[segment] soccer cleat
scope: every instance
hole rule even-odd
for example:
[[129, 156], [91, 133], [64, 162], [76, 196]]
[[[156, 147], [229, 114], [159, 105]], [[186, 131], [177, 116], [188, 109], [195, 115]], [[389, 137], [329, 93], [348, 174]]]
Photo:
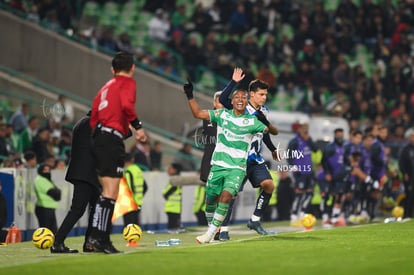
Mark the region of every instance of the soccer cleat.
[[78, 253], [78, 250], [74, 249], [71, 249], [67, 247], [62, 243], [60, 244], [54, 244], [50, 249], [51, 253]]
[[206, 231], [206, 233], [200, 236], [197, 236], [196, 239], [197, 243], [202, 244], [208, 243], [212, 241], [213, 236], [210, 236]]
[[252, 230], [255, 230], [258, 234], [263, 235], [268, 235], [268, 232], [262, 228], [262, 227], [259, 221], [252, 222], [254, 221], [250, 220], [249, 220], [247, 224], [247, 227]]
[[220, 230], [216, 232], [213, 239], [217, 241], [220, 240]]
[[226, 241], [230, 240], [229, 232], [227, 231], [223, 231], [219, 233], [219, 240], [222, 241]]
[[[115, 248], [110, 241], [104, 243], [96, 239], [89, 237], [87, 241], [84, 246], [84, 252], [103, 252], [106, 254], [111, 254], [120, 253], [120, 251]], [[85, 247], [86, 249], [88, 251], [85, 251]]]
[[115, 254], [120, 253], [122, 252], [118, 250], [113, 246], [114, 245], [110, 242], [103, 244], [103, 252], [106, 254]]

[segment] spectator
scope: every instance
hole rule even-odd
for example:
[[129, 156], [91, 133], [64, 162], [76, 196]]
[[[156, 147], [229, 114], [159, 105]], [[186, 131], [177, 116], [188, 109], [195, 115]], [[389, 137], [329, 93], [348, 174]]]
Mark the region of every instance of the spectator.
[[6, 135], [6, 126], [4, 123], [0, 123], [0, 164], [6, 159], [8, 158], [9, 154], [7, 146]]
[[23, 152], [24, 152], [31, 149], [32, 147], [32, 142], [37, 133], [39, 126], [39, 122], [37, 116], [31, 116], [29, 119], [28, 123], [28, 127], [25, 128], [20, 134], [20, 140], [19, 149]]
[[260, 51], [260, 58], [262, 61], [275, 62], [279, 61], [278, 58], [279, 53], [280, 49], [278, 47], [273, 34], [269, 33], [265, 34], [265, 41], [263, 45], [261, 46]]
[[151, 148], [150, 153], [151, 164], [152, 170], [161, 170], [162, 166], [162, 143], [159, 141], [155, 141], [153, 145], [153, 148]]
[[346, 94], [350, 94], [350, 88], [351, 80], [350, 75], [349, 68], [345, 61], [341, 61], [339, 65], [335, 68], [333, 74], [333, 78], [336, 89], [344, 91]]
[[317, 68], [316, 69], [314, 80], [314, 83], [315, 87], [320, 88], [320, 90], [327, 90], [331, 92], [334, 90], [334, 85], [332, 77], [333, 72], [330, 65], [329, 61], [325, 61]]
[[105, 29], [101, 34], [98, 39], [98, 45], [104, 49], [108, 51], [116, 51], [116, 42], [113, 36], [113, 31], [110, 29]]
[[246, 13], [245, 7], [243, 3], [238, 3], [235, 10], [231, 13], [230, 22], [230, 32], [233, 33], [237, 34], [242, 35], [248, 31], [249, 29], [249, 24], [248, 19]]
[[36, 168], [37, 164], [36, 154], [32, 151], [26, 151], [24, 154], [25, 166], [27, 169], [31, 169]]
[[8, 151], [13, 154], [17, 154], [19, 149], [19, 137], [18, 135], [14, 133], [13, 128], [11, 124], [6, 124], [6, 132], [5, 136], [7, 145]]
[[134, 155], [134, 159], [136, 164], [143, 170], [146, 171], [151, 170], [150, 148], [150, 144], [149, 141], [144, 141], [146, 142], [137, 142], [131, 153]]
[[171, 21], [172, 27], [175, 31], [177, 29], [182, 31], [186, 30], [186, 25], [189, 20], [189, 19], [186, 13], [187, 9], [186, 5], [184, 4], [180, 4], [173, 13], [172, 16]]
[[252, 35], [248, 34], [240, 45], [240, 55], [242, 58], [244, 62], [247, 66], [250, 62], [257, 63], [261, 60], [258, 59], [261, 57], [257, 54], [260, 53], [260, 48], [257, 42], [255, 37]]
[[183, 38], [183, 32], [179, 30], [176, 30], [172, 32], [172, 38], [167, 44], [170, 49], [182, 55], [185, 53]]
[[62, 125], [66, 124], [70, 124], [73, 122], [74, 118], [74, 110], [72, 104], [68, 102], [66, 97], [63, 95], [59, 95], [58, 100], [58, 102], [53, 106], [53, 110], [52, 114], [54, 122], [59, 124]]
[[267, 31], [267, 21], [262, 9], [262, 6], [259, 1], [254, 3], [253, 3], [251, 7], [251, 11], [248, 14], [248, 20], [250, 28], [252, 28], [258, 36]]
[[296, 76], [292, 73], [291, 66], [290, 64], [286, 63], [285, 62], [282, 66], [282, 70], [278, 78], [278, 83], [284, 87], [284, 89], [289, 89], [289, 87], [296, 85]]
[[22, 109], [17, 110], [11, 117], [9, 121], [9, 122], [13, 127], [13, 131], [16, 133], [21, 133], [28, 125], [28, 119], [27, 117], [29, 113], [29, 105], [26, 103], [22, 103], [21, 108]]
[[183, 57], [184, 65], [191, 79], [196, 79], [195, 71], [196, 71], [197, 66], [201, 64], [205, 64], [205, 60], [202, 52], [197, 40], [197, 36], [194, 34], [190, 34], [188, 38], [187, 44], [185, 45], [185, 49]]
[[208, 8], [208, 13], [212, 20], [212, 29], [215, 30], [221, 30], [223, 27], [222, 23], [223, 23], [222, 17], [221, 14], [222, 12], [219, 5], [215, 2], [211, 8], [209, 10]]
[[[168, 223], [167, 227], [168, 231], [173, 232], [179, 232], [183, 230], [181, 223], [182, 201], [182, 186], [172, 186], [169, 181], [167, 185], [163, 190], [162, 194], [165, 200], [164, 210], [167, 215], [168, 219]], [[173, 162], [168, 168], [167, 172], [170, 177], [180, 174], [182, 168], [180, 164]]]
[[46, 159], [47, 157], [51, 155], [51, 153], [48, 148], [48, 144], [50, 137], [50, 130], [47, 128], [40, 128], [32, 143], [32, 148], [34, 152], [36, 155], [37, 160], [39, 163], [43, 163]]
[[215, 48], [215, 44], [212, 42], [207, 42], [203, 51], [204, 59], [206, 63], [205, 64], [206, 67], [211, 70], [214, 71], [219, 67], [219, 53], [218, 49]]
[[184, 143], [182, 148], [179, 150], [177, 155], [175, 159], [174, 158], [174, 163], [180, 164], [181, 166], [181, 171], [195, 171], [196, 169], [196, 165], [195, 160], [192, 154], [192, 145], [188, 143]]
[[118, 40], [116, 42], [116, 51], [121, 51], [129, 53], [135, 55], [137, 55], [137, 53], [132, 44], [131, 45], [131, 40], [128, 34], [126, 33], [121, 33]]
[[46, 227], [54, 233], [58, 232], [57, 231], [57, 223], [55, 211], [61, 198], [61, 191], [56, 187], [51, 178], [51, 171], [52, 167], [46, 164], [41, 164], [38, 169], [38, 175], [35, 180], [34, 186], [37, 199], [36, 205], [35, 212], [38, 222], [39, 227]]
[[155, 15], [148, 23], [148, 37], [156, 41], [164, 42], [168, 42], [170, 40], [169, 33], [171, 27], [169, 21], [165, 18], [165, 14], [163, 10], [159, 8], [159, 9], [156, 10]]
[[1, 243], [5, 242], [7, 234], [7, 230], [3, 230], [7, 225], [7, 208], [6, 201], [5, 197], [2, 192], [2, 183], [0, 180], [0, 243]]
[[124, 173], [124, 177], [126, 181], [127, 186], [131, 193], [133, 202], [137, 205], [137, 209], [126, 213], [123, 216], [124, 225], [133, 224], [140, 224], [140, 212], [142, 208], [143, 202], [143, 198], [148, 188], [148, 187], [145, 181], [144, 176], [142, 171], [137, 164], [134, 163], [134, 156], [131, 154], [126, 154], [125, 161]]
[[276, 89], [277, 79], [275, 74], [271, 71], [268, 63], [267, 62], [261, 66], [258, 72], [257, 77], [259, 79], [267, 83], [268, 83], [269, 87], [268, 91], [272, 97], [276, 93]]
[[194, 31], [195, 31], [205, 36], [210, 30], [212, 22], [212, 18], [210, 17], [209, 13], [206, 12], [201, 4], [198, 4], [195, 8], [195, 10], [191, 18], [191, 23], [192, 21], [195, 25]]

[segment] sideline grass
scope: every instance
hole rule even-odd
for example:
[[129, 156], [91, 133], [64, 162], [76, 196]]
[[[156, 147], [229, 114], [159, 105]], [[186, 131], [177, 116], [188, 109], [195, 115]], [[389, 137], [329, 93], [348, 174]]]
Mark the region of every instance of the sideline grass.
[[[402, 223], [374, 224], [363, 226], [348, 227], [297, 233], [299, 232], [283, 233], [272, 236], [258, 236], [237, 226], [231, 235], [233, 241], [203, 245], [197, 245], [193, 238], [200, 233], [199, 227], [187, 233], [178, 235], [158, 234], [145, 234], [138, 248], [127, 248], [120, 235], [113, 235], [114, 245], [126, 253], [115, 255], [89, 254], [59, 255], [37, 249], [29, 242], [0, 247], [0, 274], [117, 274], [131, 272], [145, 274], [268, 274], [413, 274], [414, 266], [414, 221]], [[183, 241], [182, 245], [163, 248], [155, 247], [154, 242], [157, 238], [163, 240], [177, 237]], [[73, 248], [81, 248], [83, 241], [81, 237], [67, 239], [67, 245]]]

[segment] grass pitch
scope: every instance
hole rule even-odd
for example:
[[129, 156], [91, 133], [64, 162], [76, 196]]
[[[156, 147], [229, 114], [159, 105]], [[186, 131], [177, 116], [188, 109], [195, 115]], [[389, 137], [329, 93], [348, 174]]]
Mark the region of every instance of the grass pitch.
[[[259, 236], [252, 231], [246, 230], [245, 224], [230, 227], [231, 242], [215, 242], [205, 245], [198, 245], [193, 238], [204, 232], [205, 228], [189, 228], [187, 233], [179, 234], [154, 234], [144, 233], [138, 247], [126, 247], [121, 235], [112, 235], [114, 246], [125, 252], [123, 254], [107, 255], [99, 253], [51, 254], [49, 250], [41, 250], [36, 248], [29, 242], [0, 246], [0, 274], [127, 274], [131, 273], [148, 274], [267, 274], [414, 274], [414, 221], [398, 223], [382, 223], [323, 230], [317, 227], [312, 231], [303, 232], [301, 229], [288, 227], [286, 223], [264, 223], [265, 228], [280, 231], [277, 235]], [[183, 241], [181, 245], [166, 247], [155, 247], [155, 240], [166, 240], [177, 237]], [[66, 246], [82, 250], [83, 237], [73, 237], [66, 240]]]

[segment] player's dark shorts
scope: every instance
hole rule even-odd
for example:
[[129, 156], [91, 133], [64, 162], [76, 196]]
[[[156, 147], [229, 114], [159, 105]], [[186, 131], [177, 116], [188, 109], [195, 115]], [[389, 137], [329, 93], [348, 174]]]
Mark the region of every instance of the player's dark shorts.
[[98, 131], [100, 132], [95, 133], [93, 141], [93, 151], [96, 161], [97, 172], [99, 176], [104, 177], [122, 178], [123, 174], [124, 161], [125, 157], [125, 147], [122, 139], [114, 134]]
[[317, 180], [317, 184], [319, 185], [319, 188], [321, 195], [325, 195], [325, 194], [329, 195], [331, 191], [330, 188], [330, 184], [325, 180]]
[[349, 181], [346, 183], [345, 192], [346, 193], [355, 193], [357, 190], [358, 182], [356, 181]]
[[332, 181], [333, 187], [333, 193], [336, 194], [342, 194], [346, 193], [347, 187], [347, 182], [340, 180], [336, 180], [338, 181]]
[[308, 189], [313, 189], [314, 186], [313, 175], [309, 173], [294, 173], [293, 175], [295, 182], [295, 190], [298, 190], [305, 191]]
[[269, 172], [266, 164], [264, 163], [259, 164], [255, 162], [247, 162], [246, 176], [241, 186], [240, 191], [244, 190], [243, 189], [244, 184], [246, 183], [247, 179], [249, 180], [253, 188], [258, 188], [260, 187], [260, 183], [264, 181], [269, 179], [272, 180], [272, 178]]

